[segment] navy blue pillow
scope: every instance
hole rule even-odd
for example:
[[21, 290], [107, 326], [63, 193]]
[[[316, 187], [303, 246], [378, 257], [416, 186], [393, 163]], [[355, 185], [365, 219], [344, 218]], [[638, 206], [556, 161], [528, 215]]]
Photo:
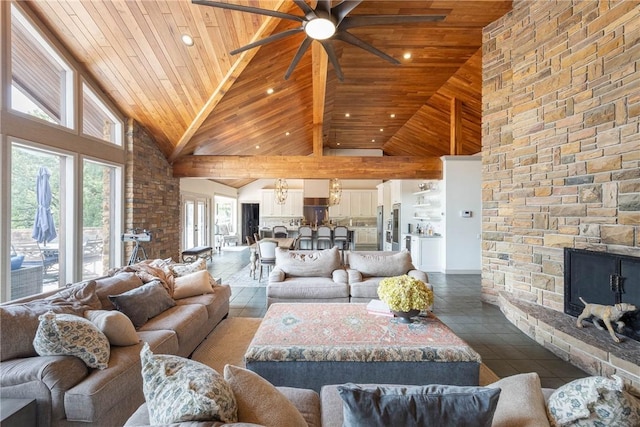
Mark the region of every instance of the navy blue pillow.
[[337, 387], [343, 402], [344, 422], [343, 426], [354, 427], [382, 427], [395, 426], [410, 427], [427, 426], [450, 427], [491, 427], [501, 390], [496, 388], [442, 385], [408, 386], [385, 385], [385, 386], [346, 384]]

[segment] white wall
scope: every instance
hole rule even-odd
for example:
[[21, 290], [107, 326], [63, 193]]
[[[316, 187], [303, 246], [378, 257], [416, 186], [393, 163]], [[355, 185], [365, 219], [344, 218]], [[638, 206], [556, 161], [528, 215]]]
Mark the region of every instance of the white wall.
[[[445, 223], [444, 238], [444, 253], [443, 262], [444, 272], [450, 274], [480, 274], [481, 268], [481, 156], [442, 156], [443, 172]], [[472, 218], [462, 218], [460, 212], [464, 210], [472, 211]]]

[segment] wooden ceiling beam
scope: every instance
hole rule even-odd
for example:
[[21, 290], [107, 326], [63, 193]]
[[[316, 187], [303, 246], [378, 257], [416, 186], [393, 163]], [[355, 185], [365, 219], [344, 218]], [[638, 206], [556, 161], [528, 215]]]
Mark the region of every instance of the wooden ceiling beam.
[[312, 42], [312, 74], [313, 96], [313, 154], [316, 156], [323, 156], [323, 127], [326, 93], [328, 65], [328, 56], [322, 46], [319, 42]]
[[299, 179], [326, 178], [355, 179], [442, 179], [442, 164], [439, 157], [386, 156], [380, 157], [314, 156], [221, 156], [191, 155], [182, 157], [173, 163], [173, 176], [177, 178], [246, 179], [279, 178]]

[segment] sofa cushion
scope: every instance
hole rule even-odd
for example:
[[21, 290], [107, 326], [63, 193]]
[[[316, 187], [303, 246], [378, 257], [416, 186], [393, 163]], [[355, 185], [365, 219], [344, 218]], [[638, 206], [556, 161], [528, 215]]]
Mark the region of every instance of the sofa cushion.
[[334, 270], [341, 268], [341, 262], [339, 250], [336, 246], [328, 250], [306, 252], [304, 251], [291, 251], [280, 248], [276, 248], [276, 267], [284, 272], [286, 276], [293, 277], [320, 277], [331, 278]]
[[105, 369], [108, 365], [110, 353], [110, 346], [107, 338], [94, 324], [80, 316], [67, 314], [56, 314], [51, 311], [40, 316], [40, 323], [33, 343], [37, 353], [42, 356], [68, 355], [80, 358], [88, 367], [101, 369]]
[[548, 406], [549, 419], [552, 426], [593, 427], [605, 426], [628, 427], [640, 425], [640, 400], [624, 391], [624, 383], [620, 377], [613, 375], [611, 379], [606, 377], [598, 376], [577, 379], [558, 388], [550, 397], [548, 401]]
[[253, 372], [236, 366], [226, 365], [224, 369], [224, 377], [233, 391], [238, 405], [238, 421], [258, 424], [269, 426], [307, 427], [307, 423], [302, 415], [288, 399], [269, 382]]
[[490, 427], [500, 394], [500, 389], [444, 385], [410, 386], [362, 386], [354, 384], [345, 384], [337, 388], [343, 401], [344, 425], [370, 427], [381, 426], [438, 425]]
[[359, 271], [363, 276], [384, 277], [398, 276], [405, 274], [410, 270], [414, 269], [411, 259], [411, 254], [407, 251], [392, 253], [377, 253], [351, 252], [349, 255], [349, 268]]
[[115, 310], [88, 310], [84, 312], [84, 317], [93, 323], [108, 339], [111, 345], [118, 346], [125, 346], [137, 344], [139, 339], [134, 326], [129, 318], [125, 314]]
[[316, 277], [296, 277], [280, 282], [270, 282], [267, 286], [266, 295], [271, 298], [284, 299], [324, 299], [345, 298], [349, 298], [349, 286], [345, 283], [335, 282], [332, 278]]
[[175, 278], [175, 282], [173, 298], [177, 300], [180, 299], [205, 294], [212, 293], [213, 289], [210, 283], [210, 276], [209, 272], [205, 270], [199, 271]]
[[222, 376], [210, 367], [195, 361], [177, 356], [165, 355], [154, 355], [146, 344], [141, 351], [143, 386], [145, 398], [148, 404], [150, 420], [152, 424], [166, 424], [185, 421], [210, 421], [237, 422], [237, 405], [232, 389]]
[[40, 299], [18, 304], [11, 304], [0, 306], [0, 322], [3, 331], [13, 331], [9, 333], [0, 333], [0, 360], [4, 361], [19, 357], [29, 357], [37, 355], [32, 343], [39, 325], [39, 316], [49, 311], [60, 313], [76, 314], [82, 316], [85, 310], [100, 308], [100, 303], [95, 293], [96, 284], [93, 280], [89, 282], [69, 287], [45, 299]]
[[489, 388], [498, 388], [502, 390], [493, 419], [492, 427], [549, 427], [546, 412], [545, 399], [542, 393], [540, 379], [536, 372], [515, 375], [504, 378], [487, 386]]
[[117, 295], [139, 287], [143, 284], [142, 280], [133, 272], [122, 272], [110, 277], [106, 277], [101, 279], [96, 280], [96, 293], [100, 301], [102, 309], [109, 310], [113, 310], [116, 308], [109, 299], [109, 295]]
[[129, 317], [136, 328], [143, 326], [147, 321], [175, 305], [175, 301], [171, 298], [163, 286], [160, 281], [153, 281], [139, 287], [118, 295], [110, 295], [109, 298], [116, 308]]

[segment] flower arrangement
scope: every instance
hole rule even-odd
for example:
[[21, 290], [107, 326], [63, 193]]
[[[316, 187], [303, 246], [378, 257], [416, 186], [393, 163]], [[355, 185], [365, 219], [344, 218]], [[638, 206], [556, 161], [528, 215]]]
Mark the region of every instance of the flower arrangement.
[[390, 310], [401, 312], [408, 312], [412, 310], [423, 310], [432, 305], [434, 297], [433, 292], [425, 283], [415, 278], [405, 275], [386, 278], [380, 281], [377, 291], [379, 298], [388, 305]]

